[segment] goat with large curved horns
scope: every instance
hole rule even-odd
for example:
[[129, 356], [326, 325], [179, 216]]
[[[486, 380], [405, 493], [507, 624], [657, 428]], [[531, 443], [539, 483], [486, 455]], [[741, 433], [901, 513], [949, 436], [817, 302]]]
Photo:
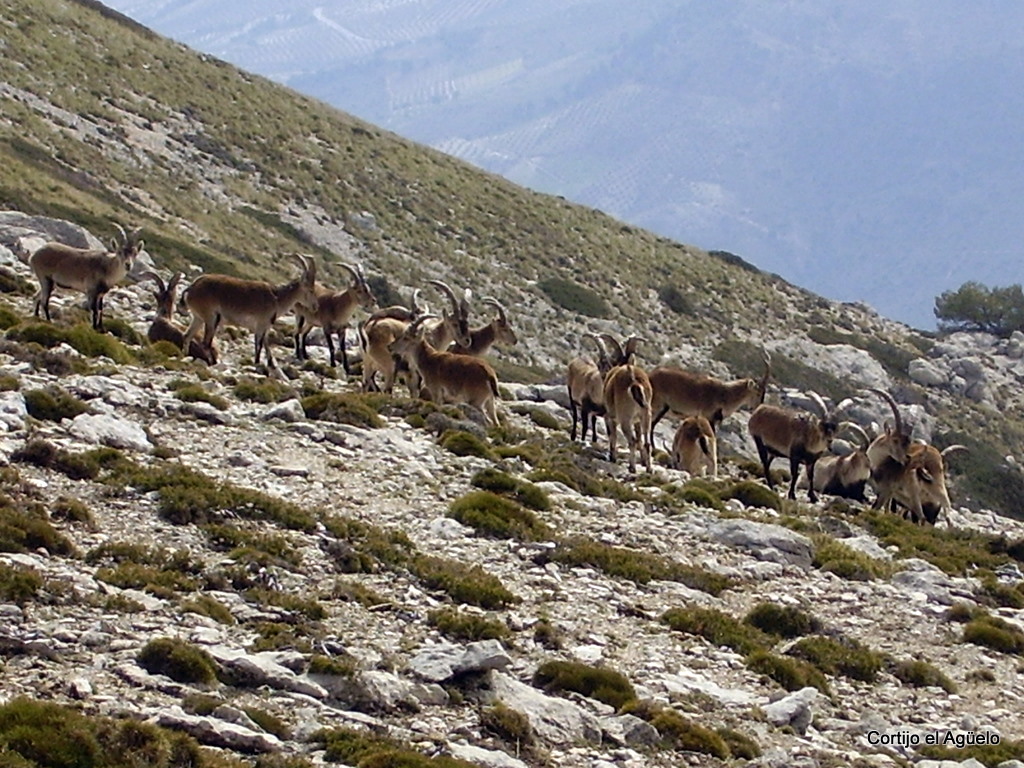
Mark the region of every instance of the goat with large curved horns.
[[139, 252], [143, 249], [144, 241], [138, 238], [142, 228], [136, 228], [129, 236], [117, 222], [112, 222], [122, 238], [119, 243], [115, 237], [111, 239], [109, 252], [101, 249], [82, 249], [55, 242], [46, 243], [29, 256], [29, 265], [40, 283], [40, 288], [35, 300], [34, 315], [38, 317], [41, 308], [47, 321], [51, 320], [49, 300], [55, 286], [75, 290], [86, 294], [91, 315], [92, 327], [101, 332], [104, 296], [121, 281], [132, 267]]
[[235, 324], [253, 331], [255, 348], [254, 365], [258, 365], [261, 354], [265, 349], [268, 369], [277, 370], [270, 348], [266, 341], [267, 333], [278, 317], [298, 304], [315, 308], [317, 299], [314, 288], [316, 272], [315, 261], [297, 254], [290, 255], [303, 268], [300, 277], [281, 285], [274, 285], [269, 282], [239, 278], [221, 274], [205, 274], [196, 279], [184, 293], [184, 300], [193, 317], [185, 335], [184, 344], [188, 344], [197, 333], [200, 325], [204, 326], [203, 345], [210, 346], [221, 323]]

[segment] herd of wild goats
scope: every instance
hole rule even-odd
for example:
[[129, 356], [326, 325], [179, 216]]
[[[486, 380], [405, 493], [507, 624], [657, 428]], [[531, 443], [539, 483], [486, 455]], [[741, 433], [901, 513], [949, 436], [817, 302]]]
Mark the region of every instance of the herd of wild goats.
[[[636, 455], [650, 472], [654, 427], [669, 412], [682, 418], [671, 449], [672, 466], [694, 474], [717, 473], [716, 429], [721, 422], [744, 406], [753, 409], [748, 424], [768, 485], [774, 487], [769, 467], [776, 456], [790, 459], [789, 498], [794, 499], [800, 465], [805, 466], [810, 501], [817, 501], [819, 491], [864, 501], [868, 482], [876, 491], [875, 508], [903, 508], [915, 522], [933, 522], [951, 505], [946, 488], [944, 457], [959, 445], [940, 451], [928, 444], [911, 441], [895, 401], [887, 391], [871, 389], [890, 405], [895, 422], [872, 440], [858, 425], [837, 418], [852, 401], [847, 399], [830, 412], [818, 394], [809, 394], [820, 413], [800, 412], [764, 403], [772, 363], [764, 351], [764, 376], [727, 381], [665, 365], [647, 372], [635, 363], [636, 346], [642, 339], [633, 335], [622, 345], [609, 334], [584, 334], [596, 346], [597, 360], [579, 356], [568, 364], [567, 382], [572, 419], [571, 439], [585, 441], [589, 422], [592, 442], [596, 440], [596, 417], [605, 417], [611, 462], [615, 462], [620, 427], [628, 443], [630, 472], [636, 472]], [[140, 275], [156, 282], [157, 315], [148, 332], [151, 341], [170, 341], [195, 358], [216, 363], [214, 336], [222, 322], [254, 331], [256, 365], [264, 349], [268, 368], [276, 369], [266, 335], [277, 317], [291, 310], [295, 315], [295, 353], [301, 359], [306, 358], [306, 338], [312, 327], [322, 327], [333, 367], [337, 361], [332, 336], [338, 332], [340, 357], [346, 373], [350, 373], [344, 331], [358, 306], [371, 314], [359, 326], [363, 389], [391, 391], [397, 374], [404, 371], [410, 391], [435, 402], [466, 403], [480, 410], [489, 423], [497, 424], [498, 381], [494, 369], [481, 358], [494, 344], [514, 345], [517, 341], [502, 305], [490, 296], [481, 300], [495, 308], [497, 317], [473, 331], [468, 326], [469, 292], [460, 300], [445, 282], [431, 280], [451, 306], [439, 315], [424, 312], [415, 290], [410, 306], [379, 308], [360, 268], [342, 265], [352, 276], [352, 285], [336, 293], [317, 283], [313, 258], [293, 254], [302, 275], [284, 286], [218, 274], [203, 274], [183, 291], [183, 303], [191, 314], [191, 323], [184, 332], [172, 322], [180, 272], [166, 283], [152, 271]], [[129, 235], [118, 225], [120, 239], [112, 239], [110, 252], [47, 243], [30, 255], [29, 264], [40, 284], [34, 311], [50, 320], [49, 299], [55, 285], [87, 294], [94, 329], [102, 330], [103, 296], [126, 276], [143, 245], [137, 229]], [[845, 427], [859, 434], [862, 446], [842, 457], [830, 454], [833, 437]], [[195, 338], [201, 324], [205, 329], [201, 340]]]

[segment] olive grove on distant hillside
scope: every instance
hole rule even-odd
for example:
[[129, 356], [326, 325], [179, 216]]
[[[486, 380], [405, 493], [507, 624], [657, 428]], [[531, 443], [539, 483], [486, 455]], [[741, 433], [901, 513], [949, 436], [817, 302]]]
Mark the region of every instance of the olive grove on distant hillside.
[[936, 298], [934, 311], [942, 331], [954, 331], [959, 330], [987, 332], [1006, 337], [1016, 330], [1024, 330], [1024, 293], [1019, 283], [1006, 287], [990, 287], [971, 281], [965, 283], [955, 291], [946, 291]]

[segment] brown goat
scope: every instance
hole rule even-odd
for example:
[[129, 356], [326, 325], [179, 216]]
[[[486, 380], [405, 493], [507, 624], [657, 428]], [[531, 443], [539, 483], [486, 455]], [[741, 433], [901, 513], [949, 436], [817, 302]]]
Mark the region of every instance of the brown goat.
[[671, 454], [672, 463], [675, 468], [688, 472], [693, 476], [709, 474], [717, 479], [717, 440], [711, 422], [703, 416], [690, 416], [683, 420], [678, 427], [674, 437]]
[[646, 372], [636, 365], [629, 363], [612, 368], [605, 378], [604, 388], [605, 420], [609, 443], [609, 461], [616, 462], [617, 429], [621, 426], [629, 448], [629, 471], [635, 473], [637, 451], [647, 471], [651, 471], [651, 445], [649, 439], [651, 416], [651, 385]]
[[513, 346], [519, 341], [508, 320], [506, 310], [494, 297], [482, 297], [481, 303], [493, 306], [498, 314], [487, 324], [470, 331], [470, 345], [464, 345], [454, 342], [448, 351], [455, 353], [476, 356], [484, 356], [495, 344]]
[[817, 393], [808, 393], [821, 411], [820, 417], [810, 413], [797, 413], [791, 410], [768, 404], [761, 404], [754, 411], [748, 423], [748, 428], [757, 448], [767, 484], [774, 489], [774, 484], [770, 472], [770, 465], [775, 457], [789, 457], [791, 478], [788, 497], [795, 500], [795, 490], [801, 463], [806, 467], [809, 488], [808, 495], [812, 503], [818, 500], [814, 478], [815, 463], [829, 449], [838, 425]]
[[[951, 503], [945, 481], [945, 458], [952, 452], [968, 449], [960, 444], [952, 445], [941, 451], [925, 443], [912, 443], [904, 428], [897, 404], [891, 395], [881, 390], [872, 390], [888, 402], [894, 416], [895, 426], [874, 440], [868, 449], [872, 472], [871, 480], [877, 494], [873, 508], [886, 509], [896, 505], [904, 507], [913, 522], [934, 524], [942, 512], [951, 511]], [[895, 442], [906, 445], [904, 460], [882, 450], [888, 445]]]
[[349, 287], [341, 291], [333, 291], [319, 284], [315, 286], [316, 298], [315, 312], [301, 305], [296, 305], [295, 348], [297, 358], [301, 360], [308, 359], [306, 348], [306, 339], [313, 327], [322, 326], [329, 352], [330, 366], [335, 367], [336, 359], [333, 335], [338, 334], [341, 359], [346, 376], [351, 372], [347, 355], [345, 338], [347, 326], [357, 307], [370, 312], [377, 308], [377, 302], [359, 266], [352, 267], [346, 264], [339, 264], [351, 274], [353, 281]]
[[578, 423], [582, 421], [581, 441], [585, 443], [588, 423], [591, 429], [592, 443], [597, 441], [596, 426], [596, 418], [605, 414], [604, 397], [604, 377], [611, 368], [606, 350], [600, 338], [592, 334], [586, 333], [580, 338], [592, 340], [598, 349], [599, 357], [596, 363], [588, 357], [576, 357], [568, 365], [566, 382], [572, 419], [570, 434], [571, 440], [576, 441]]
[[268, 369], [277, 370], [269, 346], [266, 342], [267, 333], [279, 315], [290, 310], [298, 303], [312, 308], [317, 303], [314, 289], [316, 270], [315, 262], [297, 254], [291, 255], [302, 267], [303, 271], [300, 277], [286, 284], [276, 286], [264, 281], [248, 280], [220, 274], [208, 274], [200, 276], [184, 292], [185, 303], [192, 315], [192, 320], [185, 334], [184, 343], [190, 343], [200, 326], [204, 326], [203, 345], [210, 346], [217, 330], [222, 322], [238, 325], [253, 331], [255, 348], [254, 365], [258, 365], [261, 354], [265, 349]]
[[716, 425], [743, 407], [755, 408], [763, 402], [770, 374], [770, 356], [763, 349], [762, 354], [765, 365], [765, 373], [761, 379], [745, 378], [726, 382], [711, 376], [668, 366], [657, 366], [649, 374], [653, 392], [652, 407], [652, 442], [654, 429], [660, 420], [670, 411], [679, 416], [701, 416]]
[[110, 243], [110, 251], [82, 249], [54, 242], [46, 243], [30, 255], [28, 263], [41, 285], [35, 299], [34, 316], [38, 317], [42, 308], [47, 321], [51, 321], [49, 299], [55, 286], [75, 290], [86, 294], [91, 315], [93, 329], [101, 331], [104, 296], [125, 277], [145, 243], [138, 236], [141, 229], [135, 229], [129, 236], [119, 224], [113, 223], [122, 237], [120, 243], [113, 237]]
[[492, 367], [485, 361], [477, 357], [436, 350], [424, 337], [423, 323], [432, 316], [424, 315], [409, 325], [391, 345], [391, 352], [405, 359], [422, 380], [422, 385], [430, 400], [437, 403], [466, 403], [480, 410], [489, 424], [495, 425], [499, 424], [496, 408], [496, 401], [499, 395], [497, 377]]
[[[150, 342], [168, 341], [184, 351], [184, 331], [173, 322], [173, 318], [178, 284], [183, 276], [180, 272], [175, 272], [167, 284], [154, 272], [149, 271], [140, 273], [139, 277], [153, 280], [158, 288], [152, 293], [156, 301], [157, 312], [146, 334]], [[216, 350], [212, 345], [208, 348], [203, 346], [197, 339], [192, 339], [189, 344], [187, 354], [210, 365], [217, 363]]]

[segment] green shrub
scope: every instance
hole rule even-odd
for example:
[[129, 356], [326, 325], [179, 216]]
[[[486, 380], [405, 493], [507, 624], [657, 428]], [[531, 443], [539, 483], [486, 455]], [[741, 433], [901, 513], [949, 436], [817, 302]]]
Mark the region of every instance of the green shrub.
[[54, 528], [47, 518], [45, 512], [37, 505], [22, 504], [0, 495], [0, 551], [18, 553], [43, 549], [54, 555], [72, 555], [75, 550], [71, 540]]
[[736, 730], [727, 728], [718, 728], [717, 733], [724, 742], [728, 750], [729, 755], [733, 758], [748, 760], [754, 760], [762, 755], [760, 747], [754, 739]]
[[794, 606], [782, 606], [775, 603], [762, 602], [752, 608], [744, 618], [744, 623], [754, 627], [768, 634], [786, 638], [794, 638], [813, 633], [821, 630], [820, 621]]
[[201, 594], [182, 603], [181, 607], [182, 611], [205, 616], [225, 625], [234, 625], [236, 621], [232, 613], [223, 603], [208, 595]]
[[495, 453], [485, 441], [473, 434], [465, 431], [451, 429], [444, 432], [438, 440], [441, 447], [458, 456], [474, 456], [494, 461], [496, 457]]
[[60, 496], [57, 500], [51, 510], [51, 517], [54, 519], [63, 520], [71, 522], [81, 522], [91, 526], [94, 522], [93, 516], [90, 510], [86, 504], [78, 499], [64, 496]]
[[535, 425], [544, 429], [553, 430], [559, 430], [563, 428], [561, 422], [548, 411], [541, 408], [521, 405], [513, 405], [510, 410], [517, 414], [529, 417]]
[[658, 291], [659, 299], [673, 312], [677, 314], [690, 315], [695, 315], [695, 305], [690, 295], [683, 292], [675, 285], [665, 284]]
[[964, 627], [963, 636], [963, 641], [987, 647], [997, 651], [1012, 654], [1024, 655], [1024, 632], [1018, 629], [1000, 618], [988, 615], [983, 615], [969, 621]]
[[807, 661], [773, 654], [766, 650], [756, 650], [745, 659], [746, 665], [754, 672], [764, 675], [773, 680], [787, 691], [797, 691], [807, 687], [814, 687], [826, 695], [832, 695], [825, 677], [817, 667]]
[[174, 393], [177, 398], [184, 402], [204, 402], [222, 411], [229, 407], [229, 403], [227, 399], [218, 395], [211, 393], [201, 384], [188, 382], [189, 383], [177, 383], [173, 388]]
[[728, 647], [742, 654], [748, 654], [754, 651], [771, 645], [771, 641], [761, 630], [737, 620], [728, 614], [714, 608], [691, 607], [670, 609], [661, 616], [661, 621], [674, 630], [703, 637], [714, 645]]
[[891, 572], [891, 566], [888, 562], [879, 560], [857, 551], [838, 540], [826, 535], [817, 535], [812, 538], [816, 547], [812, 564], [823, 571], [832, 573], [846, 580], [865, 581], [887, 577]]
[[144, 493], [158, 491], [160, 516], [175, 524], [203, 524], [215, 521], [224, 515], [234, 515], [245, 519], [266, 520], [293, 530], [312, 531], [316, 522], [314, 514], [294, 504], [255, 490], [218, 481], [183, 465], [169, 462], [164, 462], [146, 467], [131, 465], [119, 467], [110, 479], [111, 484], [131, 486]]
[[538, 562], [556, 562], [570, 567], [583, 566], [595, 568], [609, 575], [626, 579], [638, 584], [646, 584], [653, 580], [677, 581], [690, 587], [716, 595], [734, 585], [729, 578], [695, 566], [686, 565], [670, 559], [649, 553], [614, 546], [582, 537], [572, 537], [558, 541], [558, 547], [537, 555]]
[[24, 394], [26, 409], [29, 415], [38, 419], [58, 422], [64, 419], [72, 419], [88, 410], [88, 405], [62, 388], [55, 386], [50, 386], [44, 389], [27, 390]]
[[353, 678], [357, 670], [356, 660], [350, 656], [328, 656], [321, 654], [314, 654], [310, 659], [309, 666], [307, 672], [312, 675], [323, 675], [343, 677], [349, 679]]
[[691, 482], [686, 484], [676, 495], [681, 500], [686, 503], [695, 505], [721, 512], [725, 511], [725, 507], [718, 495], [714, 492]]
[[376, 409], [372, 406], [368, 395], [353, 393], [336, 393], [322, 392], [302, 398], [301, 404], [308, 418], [370, 428], [379, 428], [384, 424]]
[[414, 558], [410, 565], [410, 569], [428, 588], [443, 591], [458, 603], [477, 606], [486, 609], [498, 609], [519, 601], [517, 597], [506, 588], [496, 576], [488, 573], [478, 565], [471, 566], [452, 560], [431, 556], [421, 555]]
[[919, 660], [905, 660], [895, 664], [891, 670], [893, 675], [903, 683], [917, 687], [940, 687], [948, 693], [956, 693], [957, 689], [952, 680], [932, 664]]
[[388, 604], [388, 600], [371, 588], [359, 582], [338, 580], [334, 584], [330, 595], [332, 599], [356, 603], [366, 608]]
[[509, 744], [521, 748], [527, 748], [533, 745], [535, 741], [533, 730], [528, 718], [521, 713], [500, 702], [493, 706], [482, 709], [480, 713], [480, 724], [484, 730], [494, 734]]
[[775, 492], [759, 482], [746, 480], [737, 482], [720, 492], [720, 499], [725, 500], [734, 499], [740, 501], [744, 506], [766, 508], [782, 512], [782, 501]]
[[294, 390], [286, 384], [275, 379], [265, 378], [260, 379], [248, 378], [243, 378], [233, 388], [234, 393], [238, 399], [266, 404], [281, 402], [294, 396]]
[[43, 587], [43, 579], [34, 569], [18, 566], [10, 566], [0, 563], [0, 601], [9, 602], [22, 606], [31, 601]]
[[95, 331], [90, 324], [81, 323], [66, 329], [49, 323], [37, 322], [27, 322], [9, 329], [6, 335], [9, 339], [23, 343], [35, 343], [46, 348], [53, 348], [65, 342], [86, 357], [106, 357], [119, 364], [126, 364], [133, 361], [133, 356], [122, 342], [112, 336]]
[[511, 538], [522, 541], [532, 541], [550, 539], [551, 533], [548, 527], [539, 521], [534, 514], [516, 502], [486, 490], [482, 490], [469, 493], [453, 501], [449, 508], [449, 516], [482, 534], [496, 538]]
[[479, 615], [460, 611], [456, 609], [446, 608], [428, 613], [428, 623], [448, 638], [459, 641], [470, 642], [488, 639], [496, 639], [504, 642], [509, 640], [511, 633], [508, 627], [505, 623]]
[[539, 511], [547, 511], [551, 509], [551, 502], [546, 492], [538, 486], [528, 481], [517, 479], [505, 472], [494, 468], [485, 468], [475, 473], [471, 479], [471, 484], [481, 489], [511, 497], [526, 507]]
[[601, 667], [594, 667], [583, 663], [564, 661], [549, 661], [541, 665], [534, 674], [532, 683], [548, 692], [572, 691], [597, 700], [619, 709], [627, 702], [636, 698], [635, 690], [627, 678], [617, 671]]
[[548, 618], [540, 618], [534, 626], [533, 640], [548, 650], [559, 650], [564, 646], [563, 638], [563, 634]]
[[0, 391], [16, 391], [20, 389], [20, 380], [17, 376], [4, 374], [0, 376]]
[[382, 567], [395, 568], [407, 566], [413, 557], [414, 546], [403, 531], [391, 531], [356, 520], [332, 514], [323, 520], [323, 524], [336, 539], [327, 549], [339, 570], [346, 573], [374, 572]]
[[[971, 745], [955, 746], [955, 742], [951, 742], [954, 746], [934, 745], [923, 745], [916, 750], [916, 754], [922, 757], [936, 760], [949, 761], [959, 765], [971, 759], [977, 760], [988, 768], [995, 768], [1001, 764], [1015, 759], [1019, 760], [1024, 753], [1024, 740], [1012, 740], [1003, 738], [999, 744], [981, 745]], [[954, 730], [951, 734], [954, 740], [964, 734], [957, 734]], [[946, 734], [942, 733], [939, 738], [945, 738]]]
[[537, 282], [537, 286], [554, 304], [572, 312], [592, 317], [602, 318], [609, 316], [610, 310], [604, 299], [592, 290], [564, 278], [558, 277], [550, 277]]
[[622, 708], [622, 712], [631, 714], [647, 721], [658, 731], [663, 748], [704, 754], [723, 759], [730, 757], [729, 748], [722, 736], [704, 727], [694, 723], [675, 710], [649, 700], [633, 701]]
[[174, 638], [164, 637], [151, 640], [141, 650], [135, 659], [142, 667], [152, 674], [162, 674], [178, 682], [212, 684], [216, 682], [216, 667], [214, 661], [205, 651], [190, 643]]
[[245, 596], [248, 600], [264, 605], [275, 606], [307, 620], [318, 621], [326, 618], [327, 612], [323, 605], [318, 600], [301, 596], [293, 593], [267, 589], [254, 588], [247, 591]]
[[341, 729], [324, 729], [313, 734], [312, 741], [324, 749], [323, 760], [364, 768], [475, 768], [474, 764], [445, 756], [429, 757], [413, 750], [404, 743], [363, 731]]
[[806, 660], [827, 674], [838, 674], [849, 678], [866, 682], [874, 682], [883, 665], [884, 656], [865, 647], [853, 639], [840, 640], [822, 636], [810, 636], [797, 641], [788, 651], [789, 655]]

